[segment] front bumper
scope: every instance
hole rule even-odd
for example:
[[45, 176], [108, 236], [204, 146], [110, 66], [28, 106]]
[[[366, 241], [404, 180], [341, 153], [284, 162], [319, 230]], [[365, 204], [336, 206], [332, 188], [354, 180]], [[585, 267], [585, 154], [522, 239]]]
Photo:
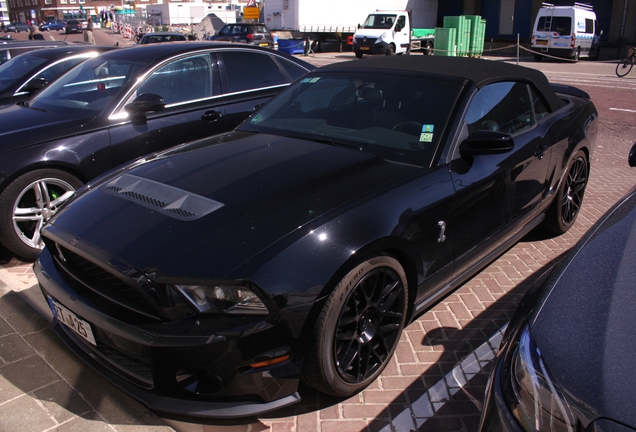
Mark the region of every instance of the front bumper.
[[[149, 331], [148, 327], [117, 319], [84, 302], [77, 292], [69, 288], [64, 277], [57, 272], [53, 258], [46, 248], [33, 266], [43, 294], [47, 300], [56, 302], [90, 325], [96, 341], [96, 347], [80, 337], [68, 327], [54, 319], [53, 328], [66, 344], [82, 359], [110, 382], [151, 409], [163, 412], [205, 417], [228, 418], [257, 415], [298, 402], [300, 398], [297, 392], [301, 364], [294, 359], [285, 330], [285, 322], [265, 323], [263, 316], [259, 322], [242, 322], [242, 328], [196, 335], [178, 329], [181, 323], [159, 323], [157, 332]], [[256, 369], [249, 367], [254, 361], [254, 347], [264, 351], [288, 350], [291, 355], [290, 360]]]
[[361, 38], [354, 39], [353, 52], [371, 55], [380, 54], [384, 54], [389, 46], [386, 42], [377, 42], [376, 44], [376, 39], [370, 39], [364, 40]]
[[556, 57], [569, 58], [573, 58], [576, 52], [576, 48], [544, 48], [540, 46], [534, 46], [530, 49], [535, 53], [540, 54], [545, 54]]

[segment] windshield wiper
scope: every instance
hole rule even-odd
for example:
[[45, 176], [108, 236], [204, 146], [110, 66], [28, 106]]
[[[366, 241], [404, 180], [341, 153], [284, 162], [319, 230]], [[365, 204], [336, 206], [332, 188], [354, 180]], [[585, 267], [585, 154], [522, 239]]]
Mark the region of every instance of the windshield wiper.
[[285, 135], [286, 137], [291, 138], [314, 141], [323, 144], [339, 147], [345, 147], [355, 149], [361, 151], [364, 149], [360, 146], [358, 146], [351, 144], [340, 142], [333, 141], [332, 139], [321, 137], [309, 136], [305, 136]]

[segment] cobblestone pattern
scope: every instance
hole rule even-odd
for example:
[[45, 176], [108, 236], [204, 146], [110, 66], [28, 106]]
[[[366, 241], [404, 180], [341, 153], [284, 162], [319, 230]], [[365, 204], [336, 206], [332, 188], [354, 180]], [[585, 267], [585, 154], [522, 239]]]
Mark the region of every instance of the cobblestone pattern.
[[[159, 417], [106, 383], [65, 348], [51, 330], [48, 321], [29, 306], [39, 294], [29, 264], [19, 262], [0, 249], [0, 401], [0, 430], [15, 431], [83, 430], [126, 431], [289, 431], [437, 431], [476, 431], [486, 381], [501, 332], [523, 293], [559, 256], [570, 248], [600, 216], [636, 183], [636, 172], [626, 165], [627, 154], [636, 136], [636, 113], [609, 110], [613, 107], [630, 108], [636, 91], [636, 82], [607, 77], [586, 78], [584, 74], [575, 84], [590, 93], [600, 112], [599, 138], [582, 211], [574, 227], [561, 237], [545, 238], [539, 233], [531, 233], [483, 271], [405, 329], [394, 357], [379, 379], [359, 394], [344, 401], [322, 395], [301, 386], [302, 403], [259, 418], [231, 422]], [[575, 77], [547, 72], [551, 80], [567, 83]]]

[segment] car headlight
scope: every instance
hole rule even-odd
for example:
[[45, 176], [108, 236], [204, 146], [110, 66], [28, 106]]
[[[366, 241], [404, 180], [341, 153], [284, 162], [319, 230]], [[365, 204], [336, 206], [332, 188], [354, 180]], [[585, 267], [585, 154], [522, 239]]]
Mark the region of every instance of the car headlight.
[[375, 44], [379, 43], [383, 42], [383, 40], [387, 37], [387, 33], [385, 32], [383, 33], [377, 37]]
[[264, 315], [268, 314], [268, 309], [256, 294], [250, 288], [240, 285], [222, 283], [213, 285], [174, 285], [200, 312], [205, 313], [244, 314], [255, 315]]
[[506, 381], [512, 387], [506, 393], [508, 403], [513, 414], [525, 431], [550, 431], [559, 432], [563, 431], [574, 432], [576, 428], [576, 418], [559, 385], [552, 377], [541, 355], [540, 350], [533, 341], [528, 325], [521, 332], [518, 345], [512, 356], [510, 364], [509, 377]]

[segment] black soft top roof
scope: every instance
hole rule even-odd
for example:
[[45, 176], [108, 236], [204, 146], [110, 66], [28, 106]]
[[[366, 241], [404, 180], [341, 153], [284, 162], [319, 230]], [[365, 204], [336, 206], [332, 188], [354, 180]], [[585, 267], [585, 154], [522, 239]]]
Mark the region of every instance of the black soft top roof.
[[537, 70], [502, 62], [471, 58], [415, 55], [403, 55], [386, 57], [388, 56], [373, 57], [327, 65], [320, 69], [349, 68], [379, 70], [377, 69], [417, 72], [457, 77], [471, 81], [479, 88], [491, 83], [501, 81], [524, 81], [532, 83], [548, 102], [553, 112], [565, 104], [555, 93], [544, 74]]

